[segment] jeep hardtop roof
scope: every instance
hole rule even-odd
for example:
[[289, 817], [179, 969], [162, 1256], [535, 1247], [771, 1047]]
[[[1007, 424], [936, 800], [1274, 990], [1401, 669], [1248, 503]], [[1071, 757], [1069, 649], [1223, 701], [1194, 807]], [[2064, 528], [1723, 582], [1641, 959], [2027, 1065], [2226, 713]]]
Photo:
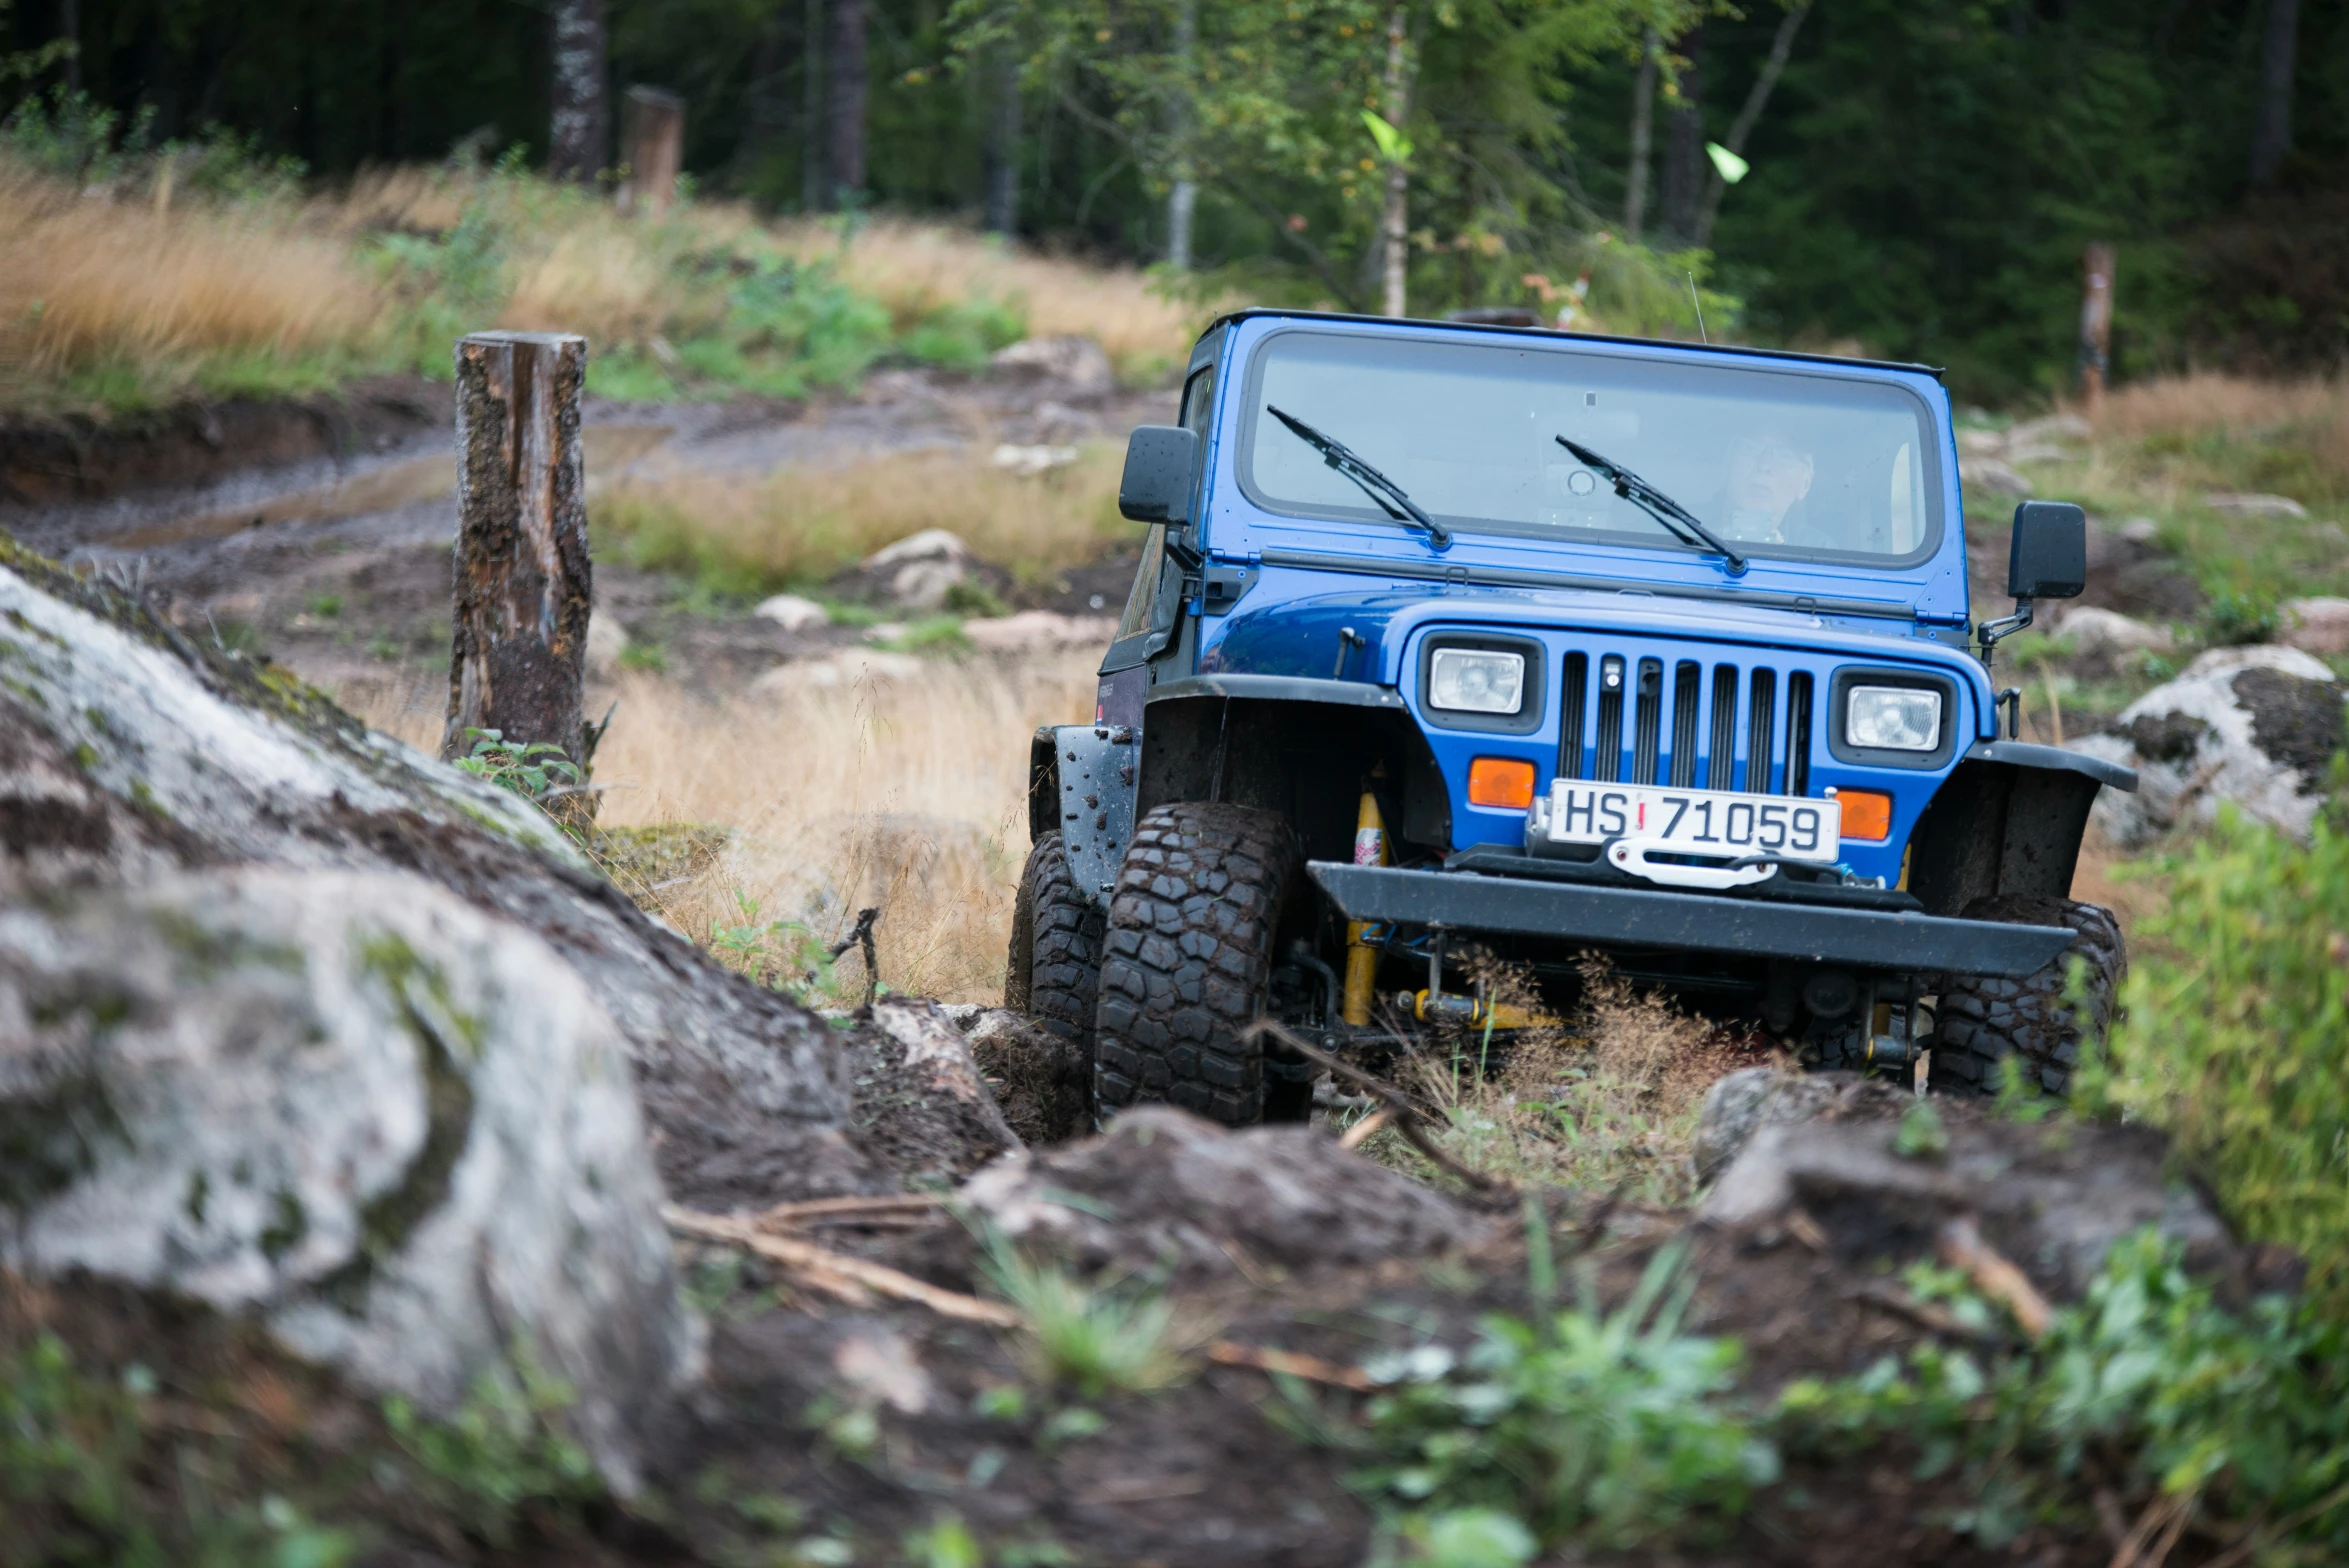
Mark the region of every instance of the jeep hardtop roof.
[[1492, 335], [1624, 344], [1760, 358], [1926, 374], [1941, 380], [1945, 367], [1909, 362], [1888, 361], [1735, 345], [1688, 344], [1683, 341], [1568, 331], [1554, 328], [1525, 327], [1421, 318], [1397, 318], [1350, 313], [1252, 306], [1219, 315], [1200, 333], [1201, 342], [1226, 325], [1259, 318], [1296, 319], [1391, 327], [1399, 325]]

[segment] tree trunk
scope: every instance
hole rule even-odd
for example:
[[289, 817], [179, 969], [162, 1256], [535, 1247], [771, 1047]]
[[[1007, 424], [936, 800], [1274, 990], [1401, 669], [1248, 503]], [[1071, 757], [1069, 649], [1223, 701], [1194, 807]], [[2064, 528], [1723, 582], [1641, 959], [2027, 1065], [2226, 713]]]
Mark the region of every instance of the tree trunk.
[[[1723, 144], [1728, 152], [1741, 155], [1788, 61], [1795, 39], [1810, 9], [1810, 0], [1797, 0], [1782, 20], [1774, 37], [1772, 48]], [[1718, 168], [1707, 173], [1705, 192], [1693, 239], [1698, 246], [1710, 245], [1710, 235], [1727, 185]]]
[[[1399, 319], [1406, 313], [1408, 167], [1401, 158], [1388, 160], [1380, 231], [1383, 244], [1382, 314]], [[1387, 57], [1384, 84], [1384, 117], [1400, 134], [1408, 117], [1410, 89], [1407, 30], [1408, 6], [1399, 0], [1391, 9], [1387, 33]]]
[[1666, 245], [1676, 249], [1693, 245], [1706, 165], [1702, 109], [1705, 30], [1701, 23], [1676, 45], [1687, 63], [1679, 78], [1677, 102], [1669, 114], [1661, 194], [1661, 225]]
[[832, 0], [827, 56], [826, 156], [827, 200], [834, 206], [849, 206], [862, 197], [866, 187], [867, 0]]
[[674, 94], [646, 86], [630, 87], [625, 98], [625, 180], [618, 193], [617, 204], [623, 214], [640, 212], [656, 218], [665, 212], [673, 199], [681, 172], [685, 110], [683, 100]]
[[1640, 65], [1636, 79], [1630, 134], [1630, 157], [1626, 183], [1625, 216], [1626, 237], [1635, 241], [1641, 238], [1645, 225], [1651, 157], [1653, 106], [1658, 74], [1658, 56], [1663, 44], [1657, 30], [1651, 26], [1644, 33]]
[[1172, 129], [1175, 152], [1167, 212], [1167, 263], [1173, 271], [1187, 272], [1193, 264], [1193, 225], [1198, 193], [1194, 152], [1195, 116], [1191, 99], [1196, 90], [1197, 0], [1180, 0], [1176, 16], [1176, 47], [1178, 94]]
[[[583, 337], [500, 331], [461, 339], [456, 357], [459, 507], [450, 699], [441, 755], [454, 759], [472, 751], [471, 730], [496, 730], [511, 747], [544, 742], [558, 746], [584, 773], [591, 756], [580, 703], [592, 593], [579, 422], [587, 349]], [[592, 795], [574, 795], [572, 817], [585, 821]]]
[[554, 13], [549, 171], [555, 178], [589, 180], [604, 168], [610, 132], [608, 99], [606, 91], [607, 57], [604, 0], [559, 0]]
[[802, 30], [803, 51], [802, 152], [802, 209], [812, 213], [826, 208], [824, 96], [825, 15], [824, 0], [805, 0]]
[[985, 191], [985, 230], [1010, 237], [1017, 233], [1021, 120], [1020, 80], [1017, 62], [1007, 54], [989, 72], [997, 96], [990, 119], [984, 159]]
[[58, 25], [60, 38], [67, 46], [63, 61], [65, 86], [70, 90], [79, 91], [82, 85], [82, 64], [80, 54], [80, 31], [79, 0], [60, 0]]
[[2292, 106], [2296, 61], [2299, 0], [2269, 0], [2262, 49], [2259, 93], [2249, 166], [2250, 183], [2255, 187], [2268, 185], [2293, 146]]
[[779, 15], [770, 15], [761, 30], [753, 51], [742, 130], [731, 161], [739, 176], [752, 178], [789, 125], [789, 105], [784, 90], [789, 55], [786, 34]]

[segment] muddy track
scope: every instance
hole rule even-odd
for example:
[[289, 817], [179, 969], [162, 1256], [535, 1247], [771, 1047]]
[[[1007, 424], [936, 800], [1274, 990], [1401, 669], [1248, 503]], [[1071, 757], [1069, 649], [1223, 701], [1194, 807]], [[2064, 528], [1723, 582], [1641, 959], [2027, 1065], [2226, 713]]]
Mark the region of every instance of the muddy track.
[[[365, 682], [430, 684], [446, 663], [456, 468], [449, 387], [416, 379], [362, 383], [340, 398], [187, 407], [114, 426], [26, 421], [0, 425], [0, 527], [36, 551], [131, 584], [178, 622], [234, 646], [261, 647], [330, 690]], [[669, 404], [587, 400], [584, 433], [589, 484], [711, 474], [760, 475], [782, 467], [994, 442], [1037, 444], [1120, 438], [1135, 424], [1172, 418], [1170, 390], [1089, 390], [1043, 378], [879, 371], [855, 397]], [[632, 628], [656, 620], [676, 666], [712, 695], [738, 689], [778, 660], [851, 635], [830, 629], [793, 634], [753, 617], [679, 614], [680, 582], [609, 560], [597, 562], [597, 608]], [[1092, 614], [1124, 592], [1130, 561], [1071, 571], [1032, 603]]]

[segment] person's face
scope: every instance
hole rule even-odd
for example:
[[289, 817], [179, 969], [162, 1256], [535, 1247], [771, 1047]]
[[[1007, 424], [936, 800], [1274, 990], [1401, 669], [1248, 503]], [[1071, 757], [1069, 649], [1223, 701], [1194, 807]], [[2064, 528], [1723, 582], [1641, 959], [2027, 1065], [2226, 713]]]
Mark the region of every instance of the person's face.
[[1763, 513], [1778, 521], [1789, 508], [1807, 494], [1814, 477], [1811, 457], [1775, 436], [1742, 439], [1732, 451], [1730, 474], [1731, 505], [1738, 511]]

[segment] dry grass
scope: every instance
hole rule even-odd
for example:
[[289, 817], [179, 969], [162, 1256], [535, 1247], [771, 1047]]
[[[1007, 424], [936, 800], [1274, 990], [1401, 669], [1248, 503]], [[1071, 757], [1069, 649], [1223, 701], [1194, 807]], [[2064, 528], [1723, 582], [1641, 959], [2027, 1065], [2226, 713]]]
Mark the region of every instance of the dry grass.
[[2338, 425], [2349, 418], [2349, 384], [2334, 380], [2271, 381], [2207, 371], [2126, 384], [2107, 396], [2094, 421], [2099, 435], [2129, 437], [2204, 433], [2218, 428], [2239, 434], [2314, 424]]
[[[940, 662], [921, 680], [800, 691], [711, 707], [651, 676], [630, 676], [619, 689], [618, 714], [598, 753], [596, 778], [607, 786], [598, 821], [612, 827], [667, 823], [716, 823], [735, 830], [731, 843], [696, 874], [652, 894], [659, 911], [696, 941], [707, 943], [720, 927], [747, 924], [734, 895], [757, 902], [757, 922], [797, 921], [827, 943], [845, 932], [859, 906], [878, 905], [884, 912], [877, 931], [881, 979], [893, 989], [950, 1001], [999, 1002], [1011, 905], [1027, 847], [1026, 791], [1029, 736], [1038, 724], [1081, 721], [1092, 713], [1095, 659], [1087, 654], [1030, 662]], [[344, 689], [340, 699], [376, 727], [428, 748], [437, 745], [446, 685], [418, 677], [403, 684]], [[852, 958], [841, 965], [842, 994], [862, 993], [861, 965]]]
[[816, 581], [898, 539], [932, 526], [956, 532], [982, 559], [1007, 567], [1026, 581], [1095, 558], [1112, 545], [1133, 543], [1137, 530], [1117, 514], [1115, 499], [1123, 454], [1109, 443], [1092, 443], [1069, 466], [1028, 478], [991, 466], [983, 450], [913, 452], [834, 465], [787, 468], [762, 477], [694, 475], [614, 485], [591, 503], [598, 539], [616, 541], [639, 566], [695, 572], [710, 580], [746, 587]]
[[[1472, 1168], [1514, 1182], [1620, 1192], [1635, 1201], [1680, 1205], [1695, 1195], [1692, 1147], [1703, 1093], [1722, 1073], [1775, 1060], [1756, 1042], [1690, 1016], [1654, 993], [1642, 993], [1594, 957], [1587, 961], [1577, 1015], [1558, 1026], [1525, 1030], [1490, 1048], [1474, 1033], [1448, 1042], [1443, 1053], [1422, 1055], [1413, 1064], [1413, 1086], [1444, 1112], [1450, 1125], [1438, 1136], [1446, 1151]], [[1503, 1002], [1539, 1010], [1539, 995], [1522, 973], [1494, 967], [1483, 978]], [[1429, 1169], [1398, 1135], [1382, 1131], [1365, 1145], [1366, 1152], [1425, 1177]]]
[[1156, 289], [1144, 272], [1128, 267], [1106, 267], [1017, 249], [971, 231], [932, 224], [886, 219], [861, 224], [844, 250], [836, 223], [805, 220], [778, 228], [784, 244], [802, 257], [840, 257], [843, 277], [854, 287], [878, 298], [904, 321], [946, 304], [981, 297], [1022, 304], [1032, 336], [1081, 335], [1096, 339], [1127, 379], [1143, 379], [1182, 357], [1217, 307], [1179, 301]]
[[89, 198], [0, 160], [0, 375], [28, 378], [68, 375], [119, 363], [171, 368], [207, 356], [246, 354], [285, 355], [356, 343], [372, 330], [379, 304], [372, 281], [354, 266], [347, 245], [301, 229], [298, 212], [275, 204], [232, 210], [177, 207], [160, 213], [148, 204]]

